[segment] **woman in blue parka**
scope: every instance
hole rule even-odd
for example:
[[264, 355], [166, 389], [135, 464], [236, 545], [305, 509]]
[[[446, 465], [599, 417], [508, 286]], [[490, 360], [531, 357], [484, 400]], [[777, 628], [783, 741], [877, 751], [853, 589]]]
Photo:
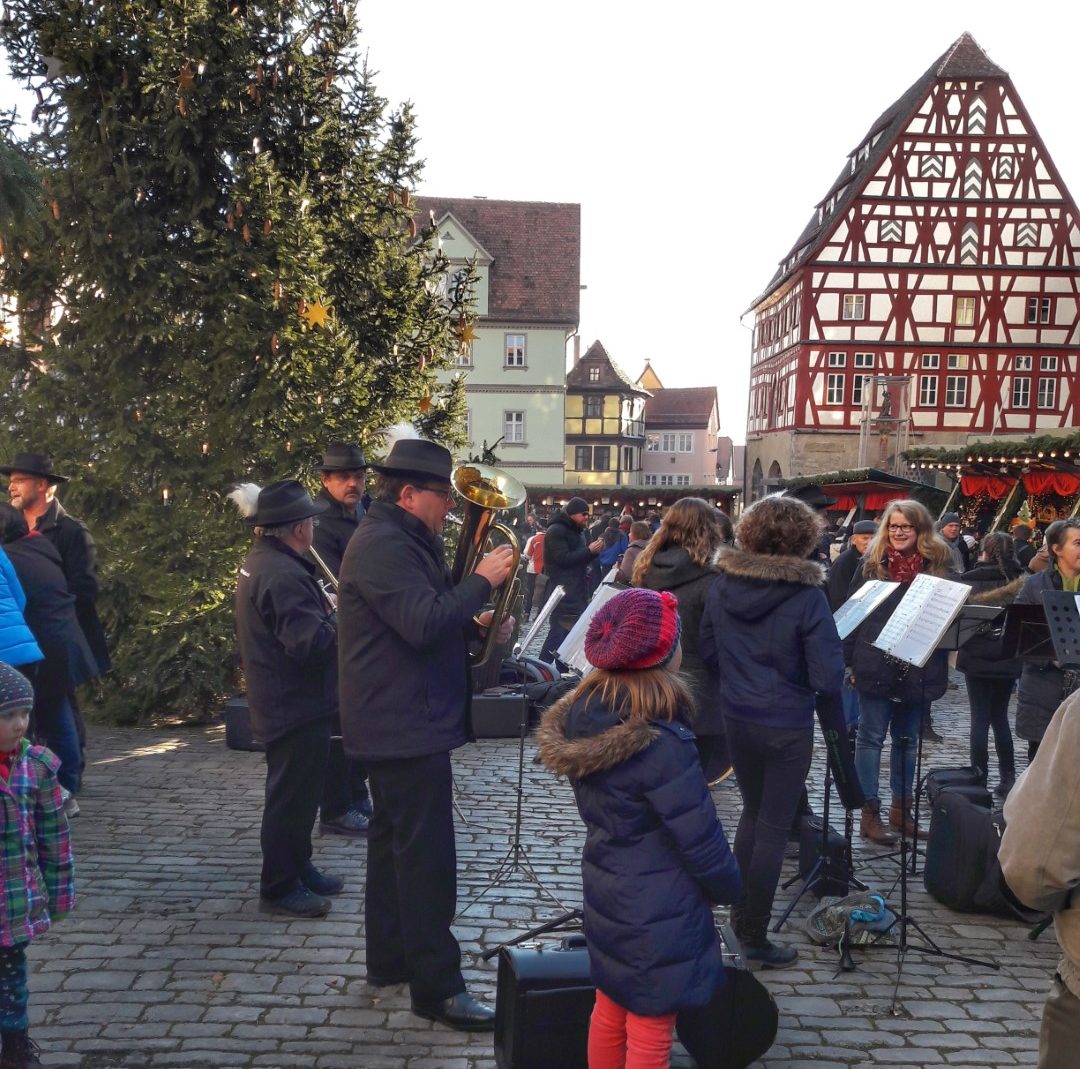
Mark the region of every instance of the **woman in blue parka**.
[[675, 595], [634, 588], [615, 596], [595, 614], [587, 633], [584, 652], [595, 669], [575, 691], [546, 711], [538, 734], [541, 761], [552, 771], [570, 778], [587, 833], [582, 860], [584, 926], [597, 996], [589, 1034], [589, 1069], [613, 1069], [624, 1064], [666, 1065], [676, 1011], [707, 1004], [723, 983], [723, 963], [710, 905], [735, 901], [741, 889], [739, 873], [707, 789], [688, 722], [692, 699], [677, 674], [680, 626]]
[[0, 548], [0, 661], [18, 667], [30, 665], [43, 660], [43, 654], [24, 618], [26, 597], [12, 564], [6, 553]]

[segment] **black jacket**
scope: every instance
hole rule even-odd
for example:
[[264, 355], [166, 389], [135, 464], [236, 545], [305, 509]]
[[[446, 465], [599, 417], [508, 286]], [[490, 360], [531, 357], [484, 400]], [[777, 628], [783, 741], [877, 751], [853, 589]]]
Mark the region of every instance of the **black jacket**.
[[235, 600], [237, 631], [254, 734], [264, 742], [272, 742], [296, 728], [337, 714], [336, 621], [318, 584], [317, 567], [277, 539], [259, 537], [253, 545], [240, 571]]
[[548, 589], [553, 590], [556, 585], [563, 585], [565, 594], [556, 611], [556, 616], [577, 616], [584, 610], [589, 600], [586, 578], [586, 568], [595, 556], [588, 548], [585, 531], [563, 512], [555, 513], [545, 533], [544, 554], [545, 573], [548, 577]]
[[831, 611], [835, 613], [848, 599], [850, 586], [855, 573], [863, 557], [852, 544], [837, 557], [829, 572], [827, 590], [829, 603]]
[[324, 561], [337, 578], [340, 573], [341, 565], [347, 545], [365, 513], [363, 505], [358, 505], [355, 510], [347, 509], [324, 488], [316, 496], [315, 501], [325, 502], [329, 506], [327, 510], [319, 516], [319, 525], [315, 528], [313, 542], [314, 549]]
[[444, 543], [418, 519], [397, 505], [375, 501], [347, 548], [341, 570], [339, 595], [341, 716], [345, 751], [349, 756], [375, 760], [406, 758], [447, 752], [469, 741], [470, 679], [466, 642], [477, 634], [472, 619], [490, 597], [491, 587], [483, 577], [471, 574], [454, 588], [444, 557]]
[[61, 697], [71, 688], [97, 676], [98, 667], [76, 618], [74, 597], [68, 590], [58, 551], [47, 538], [32, 533], [4, 546], [26, 596], [24, 617], [45, 657], [44, 668], [35, 681], [35, 693], [46, 687], [52, 697]]
[[678, 610], [682, 625], [681, 644], [683, 650], [681, 672], [688, 679], [696, 708], [691, 722], [695, 733], [700, 736], [725, 734], [717, 693], [717, 678], [703, 660], [699, 650], [699, 633], [709, 590], [718, 577], [714, 569], [694, 564], [685, 549], [679, 546], [668, 546], [655, 553], [641, 584], [646, 588], [658, 591], [671, 591], [678, 600]]
[[691, 731], [683, 723], [624, 720], [596, 699], [577, 699], [571, 694], [545, 712], [537, 737], [541, 761], [553, 772], [570, 777], [580, 814], [588, 827], [582, 858], [583, 911], [593, 983], [622, 1007], [636, 1014], [654, 1016], [705, 1004], [723, 981], [721, 954], [710, 903], [734, 903], [741, 890], [740, 874], [707, 789]]
[[[1022, 664], [1018, 657], [1004, 657], [1002, 630], [1005, 622], [1004, 615], [981, 626], [978, 632], [958, 648], [956, 663], [957, 669], [966, 675], [992, 679], [1017, 679], [1021, 673]], [[991, 561], [981, 561], [962, 575], [961, 581], [970, 586], [973, 592], [967, 604], [1007, 605], [1015, 598], [1017, 591], [1006, 589], [1021, 573], [1007, 574]]]
[[112, 667], [104, 631], [97, 614], [96, 602], [99, 592], [96, 545], [88, 529], [83, 522], [67, 514], [58, 501], [54, 499], [45, 512], [37, 520], [35, 529], [52, 543], [59, 552], [69, 592], [74, 595], [76, 615], [90, 649], [97, 662], [98, 674], [104, 674]]
[[[1074, 673], [1067, 673], [1052, 660], [1039, 661], [1024, 659], [1018, 690], [1016, 718], [1016, 732], [1019, 737], [1029, 741], [1040, 742], [1057, 708], [1073, 689], [1071, 683]], [[1063, 589], [1062, 578], [1052, 563], [1042, 571], [1028, 576], [1015, 600], [1015, 604], [1042, 604], [1043, 591]]]

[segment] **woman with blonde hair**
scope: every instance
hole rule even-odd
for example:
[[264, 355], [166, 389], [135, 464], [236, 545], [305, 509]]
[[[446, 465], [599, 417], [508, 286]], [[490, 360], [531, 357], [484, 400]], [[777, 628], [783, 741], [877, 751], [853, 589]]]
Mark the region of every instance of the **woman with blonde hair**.
[[722, 514], [702, 498], [688, 497], [677, 501], [666, 511], [661, 526], [638, 556], [634, 566], [632, 585], [658, 591], [669, 591], [677, 597], [683, 630], [683, 652], [682, 671], [689, 684], [695, 707], [693, 724], [700, 761], [708, 779], [720, 778], [730, 768], [723, 717], [718, 702], [716, 677], [705, 664], [699, 653], [699, 631], [707, 594], [717, 576], [714, 564], [718, 551], [725, 542]]
[[845, 640], [845, 660], [851, 669], [860, 704], [855, 763], [865, 800], [859, 834], [872, 842], [890, 845], [897, 839], [881, 821], [879, 789], [881, 754], [886, 734], [891, 734], [890, 778], [891, 804], [889, 824], [910, 836], [916, 834], [912, 814], [916, 746], [920, 722], [930, 703], [945, 694], [948, 678], [947, 653], [935, 652], [921, 669], [895, 659], [872, 644], [917, 576], [924, 573], [943, 578], [958, 579], [950, 548], [936, 531], [930, 514], [922, 504], [913, 500], [892, 501], [882, 516], [878, 530], [852, 580], [849, 597], [867, 581], [878, 579], [900, 583], [900, 587]]

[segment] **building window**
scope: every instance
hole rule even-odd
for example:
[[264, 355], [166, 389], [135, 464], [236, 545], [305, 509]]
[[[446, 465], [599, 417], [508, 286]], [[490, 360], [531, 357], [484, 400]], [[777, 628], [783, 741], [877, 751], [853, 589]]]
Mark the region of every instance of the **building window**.
[[505, 341], [504, 367], [509, 368], [525, 367], [526, 336], [522, 334], [505, 334]]
[[935, 375], [921, 375], [919, 389], [919, 405], [922, 407], [936, 407], [938, 395], [938, 377]]
[[1040, 356], [1040, 370], [1048, 372], [1058, 370], [1058, 357], [1056, 356]]
[[969, 354], [949, 354], [947, 357], [947, 368], [950, 370], [967, 370], [969, 366]]
[[861, 294], [849, 294], [844, 296], [843, 301], [842, 320], [863, 320], [865, 317], [865, 296]]
[[946, 407], [966, 407], [968, 380], [967, 376], [946, 376], [945, 403]]
[[693, 450], [693, 435], [689, 433], [664, 432], [662, 436], [661, 445], [661, 451], [669, 453], [677, 452], [690, 454]]
[[586, 471], [591, 469], [592, 455], [592, 446], [575, 446], [575, 470], [580, 471]]
[[1031, 324], [1049, 324], [1051, 321], [1052, 299], [1048, 297], [1029, 297], [1027, 301], [1027, 314], [1026, 323]]
[[955, 303], [954, 324], [958, 326], [974, 326], [976, 297], [957, 297]]
[[583, 404], [584, 417], [589, 418], [599, 418], [603, 416], [603, 406], [604, 400], [602, 396], [585, 396]]
[[648, 434], [646, 438], [646, 450], [649, 452], [658, 452], [660, 449], [660, 438], [658, 434]]
[[464, 352], [459, 350], [455, 356], [455, 363], [458, 368], [473, 368], [473, 347], [471, 342], [468, 343]]
[[940, 358], [939, 354], [922, 354], [921, 359], [921, 368], [928, 370], [936, 370], [940, 366], [939, 362]]
[[826, 403], [832, 405], [840, 405], [844, 404], [845, 377], [843, 373], [832, 373], [827, 376]]
[[1014, 370], [1019, 371], [1032, 371], [1033, 359], [1031, 355], [1017, 355], [1014, 361]]
[[1038, 381], [1038, 396], [1037, 403], [1039, 409], [1052, 409], [1056, 407], [1056, 379], [1052, 378], [1040, 378]]
[[504, 443], [525, 443], [525, 411], [504, 411]]
[[644, 477], [644, 485], [649, 486], [654, 486], [658, 485], [658, 476], [654, 474], [646, 474]]
[[856, 375], [853, 380], [852, 395], [852, 405], [859, 405], [863, 404], [864, 392], [868, 384], [871, 380], [869, 376]]
[[629, 446], [624, 446], [622, 454], [622, 466], [624, 471], [630, 472], [636, 469], [635, 461], [634, 448]]
[[1012, 396], [1011, 407], [1025, 409], [1030, 405], [1030, 378], [1025, 376], [1013, 377], [1012, 388]]
[[600, 374], [600, 368], [596, 366], [588, 368], [588, 373], [589, 381], [594, 383], [599, 382]]
[[675, 475], [675, 486], [690, 486], [690, 475]]
[[828, 355], [828, 367], [845, 367], [846, 363], [846, 353], [840, 352], [830, 352]]
[[873, 369], [875, 365], [875, 353], [860, 353], [858, 352], [854, 354], [854, 366], [857, 368], [866, 368]]
[[593, 470], [600, 471], [606, 471], [610, 470], [610, 446], [595, 446], [593, 449]]

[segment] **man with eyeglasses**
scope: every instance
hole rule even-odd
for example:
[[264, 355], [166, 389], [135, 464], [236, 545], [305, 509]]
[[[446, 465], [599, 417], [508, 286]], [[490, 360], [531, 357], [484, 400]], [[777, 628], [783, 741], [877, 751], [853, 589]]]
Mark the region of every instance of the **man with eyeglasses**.
[[[255, 541], [241, 568], [235, 598], [236, 629], [243, 666], [253, 733], [264, 742], [267, 772], [261, 832], [262, 864], [259, 911], [305, 918], [324, 916], [331, 908], [329, 897], [343, 890], [344, 880], [318, 871], [312, 863], [312, 830], [323, 796], [329, 743], [337, 715], [337, 624], [334, 609], [319, 584], [319, 573], [308, 556], [318, 515], [326, 510], [325, 504], [313, 501], [299, 482], [284, 479], [259, 490], [254, 510], [244, 521], [254, 529]], [[232, 494], [240, 507], [245, 487]]]
[[[467, 644], [486, 630], [493, 614], [479, 611], [511, 574], [514, 554], [504, 545], [483, 556], [472, 574], [453, 587], [444, 555], [443, 527], [453, 503], [450, 453], [440, 445], [417, 439], [398, 440], [382, 463], [372, 466], [378, 474], [374, 501], [345, 551], [339, 588], [341, 717], [346, 755], [363, 760], [368, 773], [374, 809], [369, 831], [365, 913], [367, 981], [373, 987], [409, 983], [414, 1014], [469, 1032], [494, 1028], [494, 1011], [468, 994], [461, 971], [461, 951], [450, 927], [456, 910], [456, 861], [450, 752], [469, 741], [470, 670]], [[509, 620], [498, 637], [508, 639], [512, 624]]]
[[[358, 444], [334, 442], [328, 446], [316, 468], [322, 487], [314, 500], [327, 505], [314, 534], [313, 547], [335, 577], [339, 575], [344, 552], [365, 513], [364, 501], [367, 467], [365, 458]], [[319, 825], [320, 833], [359, 838], [367, 833], [372, 809], [363, 763], [345, 758], [340, 739], [333, 739], [330, 746], [326, 787]]]

